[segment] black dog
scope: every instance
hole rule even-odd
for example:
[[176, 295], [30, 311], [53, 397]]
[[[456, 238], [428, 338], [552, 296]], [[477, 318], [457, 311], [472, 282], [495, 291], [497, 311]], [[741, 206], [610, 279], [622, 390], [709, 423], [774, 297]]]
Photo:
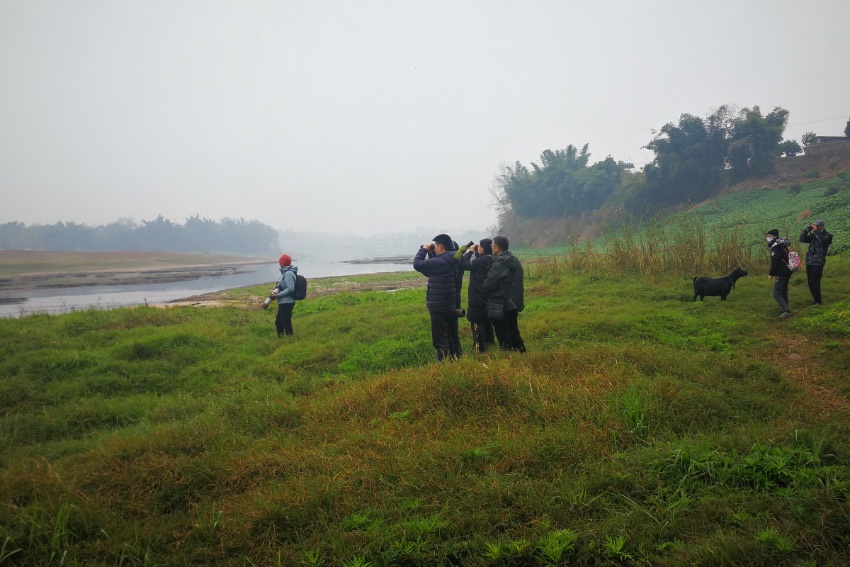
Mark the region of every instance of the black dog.
[[725, 301], [727, 296], [735, 285], [736, 281], [740, 278], [748, 275], [748, 272], [740, 268], [735, 268], [729, 275], [721, 278], [693, 277], [694, 296], [693, 301], [695, 301], [698, 296], [702, 302], [705, 296], [720, 296], [721, 300]]

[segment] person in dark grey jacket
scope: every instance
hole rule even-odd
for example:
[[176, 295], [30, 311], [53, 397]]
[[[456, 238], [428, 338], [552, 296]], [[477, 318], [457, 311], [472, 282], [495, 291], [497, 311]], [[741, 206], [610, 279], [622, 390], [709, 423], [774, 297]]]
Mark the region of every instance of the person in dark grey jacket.
[[438, 362], [450, 357], [450, 326], [453, 320], [457, 324], [456, 305], [456, 278], [458, 260], [453, 256], [453, 241], [447, 234], [440, 234], [434, 237], [433, 242], [421, 246], [414, 259], [413, 268], [428, 278], [426, 293], [426, 305], [430, 313], [432, 341]]
[[526, 348], [518, 327], [518, 315], [524, 308], [524, 294], [523, 269], [520, 262], [509, 250], [509, 240], [503, 236], [496, 236], [492, 242], [493, 259], [489, 268], [487, 276], [483, 284], [483, 288], [490, 300], [501, 300], [506, 302], [505, 318], [500, 321], [493, 321], [496, 337], [502, 350], [511, 350], [525, 353]]
[[826, 261], [828, 249], [832, 242], [833, 235], [826, 230], [824, 221], [818, 220], [804, 228], [799, 238], [800, 243], [809, 243], [808, 250], [805, 257], [807, 280], [808, 286], [812, 296], [814, 304], [822, 304], [821, 281]]

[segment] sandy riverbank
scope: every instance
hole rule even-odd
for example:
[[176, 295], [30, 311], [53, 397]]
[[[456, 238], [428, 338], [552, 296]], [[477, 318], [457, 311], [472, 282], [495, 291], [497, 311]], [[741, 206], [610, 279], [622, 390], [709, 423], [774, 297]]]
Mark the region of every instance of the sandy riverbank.
[[255, 259], [224, 256], [129, 252], [73, 252], [63, 253], [40, 251], [18, 251], [0, 250], [0, 291], [42, 289], [60, 289], [84, 286], [135, 285], [181, 282], [207, 277], [223, 276], [243, 273], [246, 267], [266, 263], [268, 259]]
[[[308, 285], [308, 300], [333, 294], [372, 291], [392, 292], [398, 290], [425, 287], [427, 279], [411, 272], [394, 274], [365, 274], [358, 276], [338, 276], [310, 279]], [[239, 288], [197, 295], [155, 305], [159, 307], [176, 307], [181, 306], [204, 307], [216, 307], [231, 306], [249, 309], [262, 309], [261, 304], [265, 297], [255, 292], [256, 286], [250, 286], [243, 288]], [[276, 309], [274, 302], [268, 309]], [[367, 276], [376, 276], [374, 280]]]

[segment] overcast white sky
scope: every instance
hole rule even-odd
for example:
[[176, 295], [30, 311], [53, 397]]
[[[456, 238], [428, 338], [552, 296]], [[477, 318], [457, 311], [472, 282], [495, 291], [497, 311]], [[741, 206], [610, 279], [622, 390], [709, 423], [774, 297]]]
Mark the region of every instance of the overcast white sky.
[[122, 218], [151, 221], [159, 214], [181, 224], [189, 216], [255, 219], [284, 230], [371, 234], [438, 227], [442, 230], [485, 229], [495, 223], [489, 187], [503, 164], [538, 162], [541, 151], [590, 143], [591, 163], [610, 156], [642, 167], [653, 155], [642, 148], [657, 129], [686, 112], [704, 116], [720, 105], [759, 106], [765, 114], [778, 105], [791, 111], [785, 139], [797, 139], [806, 131], [840, 136], [850, 115], [850, 2], [846, 0], [580, 1], [554, 0], [303, 1], [207, 0], [0, 0], [0, 222], [106, 224]]

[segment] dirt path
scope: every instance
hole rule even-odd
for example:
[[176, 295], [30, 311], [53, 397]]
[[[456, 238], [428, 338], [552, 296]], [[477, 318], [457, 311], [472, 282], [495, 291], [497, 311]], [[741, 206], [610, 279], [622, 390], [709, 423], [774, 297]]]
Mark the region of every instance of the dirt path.
[[770, 356], [772, 363], [778, 367], [784, 367], [788, 377], [806, 393], [799, 401], [805, 408], [806, 412], [824, 418], [836, 415], [840, 415], [850, 418], [850, 401], [842, 394], [838, 392], [830, 382], [832, 378], [832, 374], [823, 374], [818, 367], [818, 363], [811, 353], [812, 348], [806, 336], [800, 335], [783, 336], [782, 347], [773, 350]]

